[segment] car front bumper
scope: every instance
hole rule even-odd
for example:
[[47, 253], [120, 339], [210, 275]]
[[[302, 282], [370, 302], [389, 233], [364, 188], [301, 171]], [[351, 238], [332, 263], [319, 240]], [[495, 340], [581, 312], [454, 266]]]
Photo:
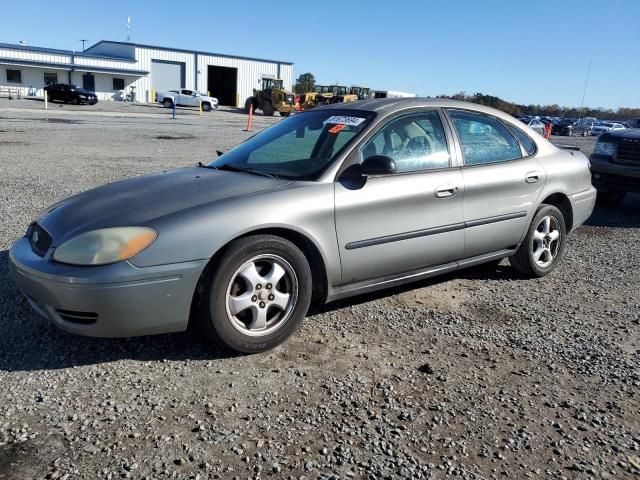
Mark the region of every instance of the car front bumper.
[[51, 251], [43, 258], [34, 253], [27, 238], [23, 238], [14, 243], [9, 254], [9, 268], [14, 281], [35, 310], [61, 328], [75, 334], [100, 337], [123, 337], [183, 331], [187, 328], [191, 304], [198, 280], [206, 264], [206, 260], [141, 268], [136, 267], [126, 261], [108, 265], [92, 267], [79, 267], [59, 264], [51, 261]]
[[626, 164], [612, 162], [609, 158], [593, 154], [590, 158], [593, 185], [599, 190], [604, 191], [610, 191], [612, 190], [630, 192], [640, 192], [640, 164], [637, 166]]

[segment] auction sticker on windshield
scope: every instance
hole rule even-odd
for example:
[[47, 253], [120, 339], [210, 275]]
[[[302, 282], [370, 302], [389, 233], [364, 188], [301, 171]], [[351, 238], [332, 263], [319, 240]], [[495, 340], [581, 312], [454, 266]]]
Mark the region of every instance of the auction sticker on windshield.
[[327, 124], [340, 124], [352, 126], [357, 126], [364, 122], [366, 119], [361, 117], [343, 116], [332, 116], [327, 119], [322, 123]]

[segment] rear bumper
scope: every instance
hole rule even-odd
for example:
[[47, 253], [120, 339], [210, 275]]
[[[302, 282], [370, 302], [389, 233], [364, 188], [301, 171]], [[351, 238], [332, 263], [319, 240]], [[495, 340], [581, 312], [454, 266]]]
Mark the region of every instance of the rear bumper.
[[572, 207], [573, 215], [573, 221], [572, 230], [573, 230], [582, 225], [592, 214], [595, 205], [597, 192], [595, 188], [591, 187], [588, 190], [569, 196]]
[[143, 268], [136, 267], [127, 262], [95, 267], [73, 267], [52, 263], [48, 257], [41, 258], [32, 251], [27, 238], [22, 238], [12, 246], [9, 256], [9, 266], [12, 277], [31, 305], [37, 312], [64, 330], [81, 335], [101, 337], [123, 337], [182, 331], [187, 328], [192, 298], [200, 275], [206, 264], [206, 260]]

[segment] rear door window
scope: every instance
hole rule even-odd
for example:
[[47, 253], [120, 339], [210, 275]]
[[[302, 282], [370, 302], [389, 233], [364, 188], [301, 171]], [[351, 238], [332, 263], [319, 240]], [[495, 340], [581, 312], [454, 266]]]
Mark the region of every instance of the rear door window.
[[522, 153], [518, 142], [505, 126], [495, 117], [477, 112], [450, 109], [448, 113], [458, 134], [463, 153], [465, 165], [474, 165], [508, 161], [522, 158]]

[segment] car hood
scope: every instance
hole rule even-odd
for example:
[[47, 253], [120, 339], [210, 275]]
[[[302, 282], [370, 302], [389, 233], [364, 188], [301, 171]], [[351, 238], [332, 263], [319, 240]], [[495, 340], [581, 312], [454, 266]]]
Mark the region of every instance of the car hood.
[[640, 140], [640, 128], [636, 128], [632, 129], [620, 129], [608, 132], [604, 135], [607, 135], [600, 138], [603, 140], [608, 138], [620, 140], [627, 139], [636, 141]]
[[153, 220], [187, 209], [252, 194], [261, 191], [279, 188], [292, 182], [288, 180], [275, 179], [246, 173], [222, 171], [205, 168], [183, 168], [111, 183], [73, 196], [50, 207], [38, 222], [53, 238], [53, 246], [58, 246], [76, 235], [93, 229], [123, 226], [153, 226]]

